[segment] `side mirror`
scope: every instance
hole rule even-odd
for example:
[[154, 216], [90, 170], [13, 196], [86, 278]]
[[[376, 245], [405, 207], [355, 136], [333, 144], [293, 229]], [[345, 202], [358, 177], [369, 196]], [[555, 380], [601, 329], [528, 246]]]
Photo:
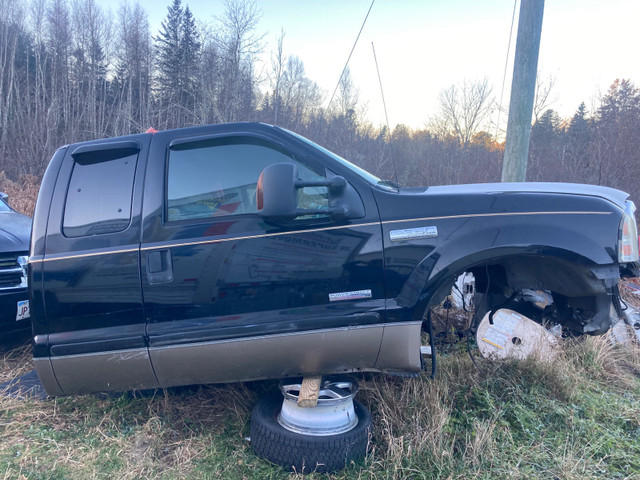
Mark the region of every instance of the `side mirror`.
[[278, 220], [288, 221], [304, 215], [329, 215], [335, 217], [346, 217], [348, 210], [345, 205], [336, 205], [330, 201], [328, 208], [312, 209], [301, 209], [297, 208], [298, 189], [308, 187], [327, 187], [330, 199], [347, 188], [347, 182], [343, 177], [337, 176], [327, 179], [315, 181], [304, 181], [299, 179], [296, 165], [289, 163], [276, 163], [265, 168], [259, 178], [256, 193], [258, 214], [263, 217]]
[[9, 200], [8, 194], [4, 193], [5, 192], [0, 192], [0, 200], [1, 200], [8, 204], [8, 198]]

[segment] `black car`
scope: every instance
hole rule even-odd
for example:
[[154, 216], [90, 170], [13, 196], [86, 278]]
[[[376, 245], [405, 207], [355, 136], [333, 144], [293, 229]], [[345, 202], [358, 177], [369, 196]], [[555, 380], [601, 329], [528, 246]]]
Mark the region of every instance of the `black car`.
[[0, 334], [0, 339], [5, 339], [18, 332], [29, 330], [31, 326], [28, 293], [27, 275], [26, 271], [28, 262], [31, 222], [30, 218], [15, 211], [7, 204], [7, 194], [0, 193]]

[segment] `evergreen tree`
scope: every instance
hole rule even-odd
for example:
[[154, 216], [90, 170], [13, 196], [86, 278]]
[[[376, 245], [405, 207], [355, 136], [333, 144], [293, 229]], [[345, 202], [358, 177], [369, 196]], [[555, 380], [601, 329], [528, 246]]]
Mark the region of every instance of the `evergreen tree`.
[[550, 144], [557, 140], [559, 133], [559, 118], [557, 113], [551, 109], [547, 109], [535, 123], [532, 128], [531, 135], [531, 141], [540, 144], [538, 145]]
[[559, 169], [561, 162], [562, 149], [561, 140], [561, 132], [559, 126], [560, 121], [557, 113], [551, 109], [547, 109], [533, 125], [531, 132], [529, 159], [527, 170], [527, 178], [536, 181], [544, 179], [556, 181], [560, 180], [561, 175]]
[[637, 171], [637, 160], [640, 149], [640, 91], [630, 80], [616, 80], [610, 88], [608, 93], [603, 99], [594, 123], [597, 139], [593, 142], [594, 166], [598, 170], [597, 183], [627, 190], [635, 189], [638, 181], [637, 175], [633, 176], [631, 172]]
[[[195, 20], [188, 6], [184, 10], [181, 26], [181, 33], [179, 41], [180, 65], [181, 72], [179, 88], [180, 92], [181, 106], [185, 112], [195, 117], [195, 109], [196, 97], [198, 90], [198, 70], [200, 62], [200, 52], [201, 44], [199, 34], [195, 24]], [[194, 118], [190, 123], [196, 123]]]
[[640, 89], [636, 88], [632, 82], [626, 79], [621, 80], [617, 79], [609, 89], [607, 95], [603, 98], [601, 106], [599, 110], [599, 121], [602, 123], [607, 123], [612, 125], [635, 120], [637, 120], [640, 110]]
[[156, 86], [160, 111], [160, 122], [163, 127], [177, 126], [177, 119], [173, 117], [172, 113], [179, 106], [180, 94], [180, 84], [182, 69], [181, 35], [184, 12], [182, 7], [181, 0], [173, 0], [172, 5], [168, 7], [168, 14], [161, 24], [161, 30], [155, 41], [157, 52], [157, 82]]
[[591, 137], [589, 123], [586, 117], [586, 106], [583, 101], [578, 108], [571, 121], [567, 132], [569, 141], [572, 145], [583, 144], [587, 143]]
[[166, 127], [177, 127], [189, 124], [199, 123], [196, 111], [196, 96], [199, 90], [198, 77], [201, 44], [198, 30], [193, 16], [188, 6], [183, 8], [180, 0], [174, 0], [162, 25], [162, 30], [156, 40], [156, 45], [158, 53], [158, 64], [157, 87], [160, 110], [159, 124]]

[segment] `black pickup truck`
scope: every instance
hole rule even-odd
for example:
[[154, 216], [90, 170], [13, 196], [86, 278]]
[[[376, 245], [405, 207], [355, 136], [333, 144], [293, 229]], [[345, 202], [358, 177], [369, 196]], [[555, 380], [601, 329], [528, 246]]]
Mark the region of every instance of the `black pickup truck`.
[[29, 277], [35, 366], [46, 391], [55, 395], [362, 371], [410, 374], [421, 370], [421, 331], [426, 310], [443, 299], [461, 272], [473, 272], [482, 311], [497, 308], [507, 302], [527, 302], [519, 293], [527, 289], [549, 291], [553, 297], [552, 318], [565, 329], [576, 334], [602, 334], [610, 328], [613, 311], [620, 313], [619, 278], [638, 275], [638, 237], [633, 205], [625, 193], [611, 188], [557, 183], [492, 184], [398, 189], [304, 138], [277, 127], [254, 123], [240, 123], [171, 130], [74, 144], [60, 148], [53, 156], [42, 183], [34, 218], [29, 265]]

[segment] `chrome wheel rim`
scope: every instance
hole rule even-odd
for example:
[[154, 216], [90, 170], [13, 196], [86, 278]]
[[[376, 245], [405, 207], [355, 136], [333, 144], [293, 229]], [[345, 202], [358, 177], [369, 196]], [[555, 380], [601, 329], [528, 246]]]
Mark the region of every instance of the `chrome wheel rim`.
[[280, 382], [280, 389], [284, 397], [281, 411], [277, 417], [278, 423], [284, 428], [295, 433], [320, 436], [333, 435], [347, 432], [357, 426], [358, 420], [354, 410], [353, 401], [358, 389], [357, 382], [349, 379], [327, 379], [322, 382], [319, 393], [317, 407], [299, 407], [297, 403], [302, 383], [300, 379], [284, 380]]

